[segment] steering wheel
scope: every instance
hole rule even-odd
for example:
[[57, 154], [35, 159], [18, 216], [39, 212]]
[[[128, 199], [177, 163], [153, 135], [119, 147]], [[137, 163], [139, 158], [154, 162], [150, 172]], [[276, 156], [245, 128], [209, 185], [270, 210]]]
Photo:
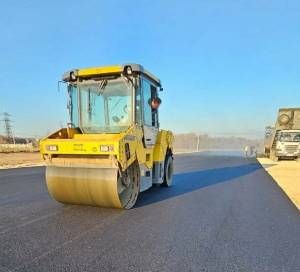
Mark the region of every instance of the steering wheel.
[[112, 119], [115, 123], [119, 123], [120, 122], [120, 118], [117, 116], [113, 116]]

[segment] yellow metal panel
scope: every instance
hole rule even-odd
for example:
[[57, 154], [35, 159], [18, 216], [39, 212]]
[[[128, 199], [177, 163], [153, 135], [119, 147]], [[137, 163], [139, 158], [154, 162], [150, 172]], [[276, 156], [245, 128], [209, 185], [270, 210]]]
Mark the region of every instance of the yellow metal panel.
[[[128, 167], [137, 159], [139, 164], [140, 162], [140, 158], [141, 158], [139, 154], [140, 149], [139, 146], [141, 143], [142, 135], [140, 129], [134, 126], [127, 131], [127, 132], [122, 134], [122, 139], [120, 140], [119, 149], [119, 158], [118, 158], [121, 165], [122, 169], [126, 169]], [[129, 146], [130, 154], [130, 158], [127, 160], [126, 156], [125, 145], [128, 144]]]
[[118, 141], [122, 138], [122, 134], [116, 133], [118, 134], [75, 134], [73, 138], [76, 140], [91, 141]]
[[170, 131], [162, 130], [158, 133], [157, 140], [154, 148], [153, 157], [153, 161], [164, 161], [167, 149], [173, 149], [173, 143], [174, 139], [173, 135]]
[[[43, 154], [75, 154], [88, 155], [113, 154], [117, 155], [119, 151], [119, 149], [118, 142], [114, 141], [89, 141], [69, 139], [46, 139], [48, 140], [43, 140], [40, 145], [40, 152]], [[105, 152], [101, 152], [100, 149], [100, 145], [113, 145], [114, 147], [114, 151]], [[47, 150], [47, 145], [54, 145], [58, 146], [58, 151], [51, 151]]]
[[[126, 170], [136, 159], [139, 164], [145, 164], [150, 170], [153, 166], [153, 162], [160, 162], [165, 160], [165, 156], [168, 148], [172, 150], [174, 137], [170, 131], [160, 130], [158, 134], [155, 146], [151, 148], [145, 148], [142, 140], [143, 132], [141, 128], [133, 126], [126, 132], [115, 134], [73, 134], [71, 139], [66, 138], [68, 135], [63, 130], [55, 133], [40, 142], [40, 150], [42, 154], [50, 154], [87, 155], [115, 155], [117, 158], [122, 169]], [[101, 145], [106, 145], [113, 146], [113, 151], [104, 152], [99, 150]], [[49, 151], [46, 147], [50, 145], [55, 145], [58, 147], [58, 151]], [[127, 159], [125, 147], [128, 143], [130, 152], [130, 158]]]
[[118, 65], [114, 66], [99, 67], [95, 67], [80, 69], [78, 71], [78, 76], [81, 77], [96, 75], [107, 74], [119, 73], [122, 72], [122, 66]]
[[[139, 164], [146, 164], [146, 165], [148, 168], [152, 168], [153, 164], [153, 148], [147, 148], [149, 149], [144, 148], [143, 142], [142, 137], [143, 139], [143, 130], [140, 128], [135, 128], [132, 132], [136, 139], [133, 146], [133, 143], [132, 146], [136, 154], [137, 159]], [[149, 159], [150, 160], [146, 161], [146, 155], [149, 154]]]
[[166, 148], [165, 148], [160, 144], [159, 144], [155, 146], [153, 154], [153, 160], [156, 161], [164, 161], [166, 152]]

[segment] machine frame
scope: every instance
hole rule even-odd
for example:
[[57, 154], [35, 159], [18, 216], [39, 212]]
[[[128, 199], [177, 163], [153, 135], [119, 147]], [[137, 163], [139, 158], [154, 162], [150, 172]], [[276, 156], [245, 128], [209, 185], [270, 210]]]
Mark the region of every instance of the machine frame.
[[[71, 125], [52, 134], [41, 141], [40, 146], [42, 157], [46, 163], [46, 177], [48, 189], [51, 195], [57, 200], [64, 203], [81, 204], [122, 208], [131, 208], [135, 203], [138, 193], [147, 190], [154, 184], [159, 184], [171, 187], [173, 170], [173, 134], [169, 131], [159, 129], [159, 119], [157, 110], [154, 125], [152, 120], [152, 126], [145, 125], [144, 110], [142, 110], [142, 121], [139, 123], [136, 117], [136, 95], [138, 90], [143, 97], [142, 82], [147, 81], [150, 85], [151, 99], [153, 88], [156, 97], [158, 91], [162, 89], [160, 80], [144, 69], [140, 64], [127, 64], [116, 66], [98, 67], [72, 70], [64, 74], [63, 79], [67, 83], [72, 84], [85, 80], [91, 80], [98, 77], [123, 76], [130, 78], [133, 82], [132, 109], [133, 118], [132, 123], [126, 130], [115, 133], [83, 133], [81, 129]], [[124, 201], [120, 196], [120, 187], [126, 187], [129, 191], [131, 184], [135, 191], [128, 194]], [[105, 195], [102, 191], [111, 191]], [[102, 183], [101, 178], [107, 179]], [[83, 171], [85, 176], [81, 177]], [[95, 196], [91, 196], [95, 192]]]

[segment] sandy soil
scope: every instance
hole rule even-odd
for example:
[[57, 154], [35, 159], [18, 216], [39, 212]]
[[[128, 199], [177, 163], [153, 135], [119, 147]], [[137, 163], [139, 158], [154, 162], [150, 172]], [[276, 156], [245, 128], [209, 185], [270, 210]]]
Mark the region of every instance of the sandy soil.
[[271, 175], [276, 182], [283, 190], [288, 196], [300, 211], [300, 162], [294, 161], [284, 161], [274, 162], [269, 159], [265, 158], [259, 158], [258, 160], [269, 174]]
[[41, 159], [40, 154], [39, 152], [35, 152], [31, 153], [19, 152], [21, 153], [0, 153], [0, 169], [7, 168], [21, 167], [28, 166], [42, 165], [43, 163]]

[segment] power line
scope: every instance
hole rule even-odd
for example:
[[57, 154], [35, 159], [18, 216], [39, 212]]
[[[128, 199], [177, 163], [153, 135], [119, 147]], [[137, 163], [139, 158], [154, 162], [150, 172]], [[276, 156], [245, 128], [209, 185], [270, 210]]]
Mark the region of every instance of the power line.
[[9, 113], [5, 112], [1, 115], [3, 115], [3, 119], [1, 120], [0, 121], [4, 122], [4, 127], [6, 135], [6, 140], [7, 138], [8, 143], [12, 143], [15, 144], [15, 140], [12, 129], [12, 124], [11, 126], [12, 121], [10, 117], [12, 116]]

